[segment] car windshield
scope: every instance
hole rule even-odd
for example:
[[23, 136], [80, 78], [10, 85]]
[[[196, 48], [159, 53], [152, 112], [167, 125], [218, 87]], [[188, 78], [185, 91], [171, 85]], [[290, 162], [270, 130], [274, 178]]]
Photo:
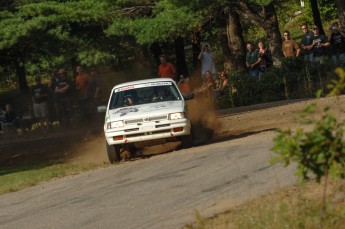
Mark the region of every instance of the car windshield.
[[181, 95], [175, 85], [171, 82], [151, 82], [153, 83], [138, 84], [114, 89], [111, 98], [110, 102], [109, 109], [114, 109], [126, 106], [130, 106], [142, 104], [152, 103], [165, 101], [169, 101], [182, 100]]

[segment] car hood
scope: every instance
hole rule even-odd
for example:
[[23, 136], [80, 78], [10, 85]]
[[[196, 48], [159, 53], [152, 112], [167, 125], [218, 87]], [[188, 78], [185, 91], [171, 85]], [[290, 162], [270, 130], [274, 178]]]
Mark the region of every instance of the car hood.
[[183, 112], [184, 110], [184, 101], [166, 101], [164, 102], [160, 102], [138, 105], [137, 105], [125, 107], [109, 110], [107, 115], [110, 120], [110, 121], [123, 120], [137, 118], [155, 116], [171, 113], [178, 112]]

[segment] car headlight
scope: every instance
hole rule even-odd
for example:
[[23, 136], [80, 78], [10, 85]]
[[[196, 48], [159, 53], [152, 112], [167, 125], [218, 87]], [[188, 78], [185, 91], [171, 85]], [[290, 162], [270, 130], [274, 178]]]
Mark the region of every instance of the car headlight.
[[110, 129], [122, 127], [124, 126], [123, 121], [117, 121], [113, 122], [108, 122], [107, 125], [107, 129]]
[[183, 112], [178, 112], [180, 113], [175, 113], [169, 114], [169, 120], [173, 120], [180, 119], [184, 118], [185, 116]]

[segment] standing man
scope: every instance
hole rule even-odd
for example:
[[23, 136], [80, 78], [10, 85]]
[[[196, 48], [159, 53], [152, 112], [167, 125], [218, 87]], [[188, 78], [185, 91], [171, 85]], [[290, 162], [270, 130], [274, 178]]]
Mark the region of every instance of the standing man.
[[282, 44], [282, 51], [284, 55], [284, 57], [298, 57], [301, 51], [298, 45], [295, 40], [291, 39], [290, 36], [290, 32], [288, 31], [284, 31], [283, 36], [284, 34], [284, 40]]
[[212, 52], [209, 44], [208, 43], [204, 43], [206, 44], [203, 44], [200, 54], [198, 55], [198, 59], [201, 60], [202, 64], [202, 78], [204, 82], [206, 80], [205, 75], [207, 71], [210, 71], [213, 76], [213, 78], [216, 74], [216, 70], [214, 62], [215, 58], [215, 56], [213, 52]]
[[304, 34], [302, 37], [301, 42], [301, 48], [303, 51], [304, 57], [304, 61], [307, 63], [312, 64], [313, 62], [313, 53], [308, 47], [312, 44], [313, 40], [314, 33], [313, 32], [308, 30], [308, 26], [305, 24], [304, 23], [301, 27], [302, 30]]
[[313, 28], [314, 35], [313, 37], [312, 44], [306, 47], [310, 50], [312, 51], [313, 59], [313, 61], [315, 65], [323, 64], [325, 61], [326, 47], [330, 46], [330, 44], [327, 40], [326, 36], [324, 35], [319, 34], [319, 30], [318, 26], [315, 25]]
[[40, 76], [36, 76], [35, 79], [35, 84], [32, 89], [32, 98], [34, 115], [35, 119], [39, 122], [42, 127], [47, 127], [48, 125], [48, 102], [49, 90], [47, 86], [41, 83], [41, 79]]
[[59, 77], [55, 87], [56, 102], [57, 114], [59, 122], [66, 127], [70, 127], [70, 110], [71, 106], [70, 101], [70, 96], [71, 82], [67, 77], [67, 72], [62, 67], [59, 71], [59, 73], [60, 77]]
[[92, 68], [90, 72], [90, 78], [88, 82], [87, 92], [87, 96], [89, 100], [91, 108], [91, 113], [94, 113], [96, 110], [96, 106], [98, 105], [99, 101], [99, 96], [100, 92], [101, 84], [99, 77], [97, 75], [96, 69], [94, 68]]
[[330, 29], [331, 30], [331, 34], [329, 36], [329, 41], [331, 45], [332, 57], [333, 64], [335, 65], [339, 64], [343, 66], [344, 68], [345, 64], [345, 32], [340, 29], [338, 23], [333, 23]]
[[159, 77], [164, 78], [170, 78], [175, 80], [175, 77], [176, 71], [173, 65], [169, 62], [167, 60], [165, 55], [163, 55], [159, 56], [161, 64], [159, 66], [158, 73]]
[[78, 99], [79, 109], [81, 116], [85, 120], [87, 120], [88, 119], [90, 115], [89, 108], [89, 100], [87, 95], [87, 91], [89, 79], [89, 76], [86, 74], [81, 66], [77, 66], [76, 69], [77, 75], [75, 80], [76, 86], [76, 88], [78, 92]]
[[251, 77], [258, 77], [260, 72], [260, 65], [261, 59], [259, 53], [257, 49], [254, 49], [253, 43], [249, 42], [248, 44], [247, 42], [247, 51], [248, 49], [246, 56], [246, 65], [248, 69], [248, 75]]
[[51, 78], [48, 83], [48, 87], [50, 91], [50, 94], [48, 102], [48, 107], [50, 119], [51, 123], [52, 122], [56, 121], [58, 116], [57, 115], [58, 112], [56, 95], [55, 90], [55, 89], [60, 77], [60, 72], [56, 73], [57, 72], [53, 72]]

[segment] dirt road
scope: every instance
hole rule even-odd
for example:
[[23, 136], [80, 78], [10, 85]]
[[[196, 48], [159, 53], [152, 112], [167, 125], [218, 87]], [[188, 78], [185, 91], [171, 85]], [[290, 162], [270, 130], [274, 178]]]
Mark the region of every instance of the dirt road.
[[[43, 184], [14, 193], [5, 194], [0, 196], [0, 223], [2, 228], [178, 228], [193, 221], [195, 211], [207, 216], [217, 213], [243, 201], [265, 194], [294, 183], [293, 167], [284, 168], [280, 165], [271, 165], [267, 162], [271, 156], [272, 138], [275, 134], [272, 129], [276, 128], [295, 127], [298, 112], [310, 101], [277, 106], [256, 110], [261, 107], [250, 107], [243, 110], [232, 110], [222, 111], [207, 124], [209, 128], [214, 127], [215, 139], [201, 146], [159, 155], [145, 159], [127, 162], [96, 171], [76, 176], [68, 177]], [[322, 105], [335, 105], [334, 113], [339, 117], [343, 117], [344, 105], [343, 98], [340, 101], [329, 99], [317, 100]], [[85, 148], [98, 146], [97, 140], [90, 141], [83, 139]], [[84, 154], [95, 154], [95, 149]], [[72, 161], [81, 157], [75, 156]], [[100, 154], [99, 149], [96, 155]]]
[[203, 215], [210, 215], [223, 210], [240, 202], [292, 184], [294, 180], [291, 169], [285, 169], [277, 165], [271, 166], [269, 162], [272, 132], [265, 132], [260, 134], [234, 140], [216, 143], [156, 156], [149, 159], [134, 161], [114, 166], [94, 172], [66, 178], [37, 186], [21, 191], [0, 196], [1, 211], [0, 216], [1, 228], [167, 228], [178, 228], [193, 221], [196, 210]]

